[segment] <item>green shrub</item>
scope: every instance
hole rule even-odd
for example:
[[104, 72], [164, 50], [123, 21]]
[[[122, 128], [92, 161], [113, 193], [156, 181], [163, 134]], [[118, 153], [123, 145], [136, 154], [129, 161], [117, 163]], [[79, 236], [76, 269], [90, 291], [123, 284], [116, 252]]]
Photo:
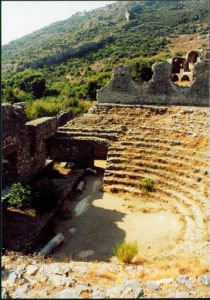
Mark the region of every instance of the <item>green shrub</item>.
[[142, 189], [143, 190], [149, 192], [154, 190], [154, 183], [152, 179], [148, 178], [143, 178], [140, 182], [140, 186]]
[[46, 88], [46, 81], [43, 74], [39, 71], [28, 69], [24, 70], [24, 71], [16, 73], [9, 81], [9, 85], [13, 88], [18, 88], [18, 89], [31, 94], [34, 98], [34, 99], [42, 97], [44, 92]]
[[70, 99], [66, 97], [58, 96], [60, 97], [47, 97], [37, 100], [28, 101], [26, 104], [26, 108], [25, 109], [27, 116], [28, 119], [30, 120], [43, 117], [49, 117], [56, 116], [60, 111], [65, 110], [70, 110], [75, 114], [73, 115], [78, 115], [87, 111], [91, 105], [92, 104], [86, 105], [88, 104], [84, 101], [80, 101], [74, 98]]
[[9, 200], [8, 199], [9, 204], [15, 207], [20, 208], [25, 208], [30, 207], [31, 203], [31, 191], [29, 187], [30, 186], [25, 186], [20, 183], [14, 183], [11, 187], [11, 188], [8, 194]]
[[134, 257], [138, 252], [138, 249], [137, 242], [127, 242], [123, 241], [125, 242], [121, 242], [118, 246], [113, 249], [114, 255], [116, 255], [119, 260], [125, 263], [130, 263]]

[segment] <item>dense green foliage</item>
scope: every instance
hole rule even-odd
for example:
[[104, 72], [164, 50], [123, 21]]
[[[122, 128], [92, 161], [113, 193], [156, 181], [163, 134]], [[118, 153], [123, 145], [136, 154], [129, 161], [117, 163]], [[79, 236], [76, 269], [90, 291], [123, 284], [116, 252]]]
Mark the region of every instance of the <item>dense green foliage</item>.
[[25, 186], [20, 183], [15, 183], [13, 184], [12, 184], [11, 188], [7, 196], [8, 196], [8, 203], [13, 206], [19, 208], [26, 208], [30, 207], [32, 198], [31, 197], [31, 188], [30, 190], [29, 186]]
[[[105, 85], [110, 78], [114, 66], [121, 63], [130, 65], [132, 69], [132, 76], [134, 80], [147, 80], [148, 69], [156, 61], [165, 60], [171, 56], [169, 49], [170, 36], [197, 33], [205, 39], [208, 32], [208, 4], [206, 0], [192, 0], [188, 1], [176, 0], [143, 0], [141, 1], [118, 1], [105, 7], [87, 12], [77, 13], [68, 19], [47, 26], [20, 39], [13, 41], [2, 47], [2, 91], [3, 101], [13, 102], [26, 101], [29, 113], [29, 103], [33, 111], [35, 106], [39, 107], [42, 102], [43, 111], [51, 113], [59, 111], [65, 101], [65, 107], [78, 107], [77, 104], [86, 100], [96, 100], [96, 90]], [[53, 109], [46, 109], [50, 101], [51, 96]], [[130, 14], [129, 20], [125, 19], [127, 10]], [[30, 117], [41, 115], [30, 112]], [[55, 97], [57, 97], [57, 109], [55, 105]], [[75, 100], [76, 106], [71, 105]], [[33, 103], [39, 99], [38, 104]], [[180, 56], [184, 53], [176, 53]]]
[[65, 110], [71, 110], [75, 116], [86, 112], [90, 107], [90, 103], [89, 103], [82, 101], [73, 100], [73, 101], [66, 98], [56, 97], [48, 97], [33, 101], [27, 101], [25, 110], [29, 120], [46, 116], [53, 116], [57, 115], [60, 111]]
[[41, 98], [43, 95], [46, 89], [46, 81], [42, 73], [40, 72], [34, 71], [30, 69], [27, 69], [22, 72], [15, 74], [12, 78], [7, 81], [7, 87], [12, 88], [13, 88], [14, 93], [17, 97], [18, 100], [25, 100], [25, 94], [30, 94], [30, 98], [36, 99], [37, 98]]

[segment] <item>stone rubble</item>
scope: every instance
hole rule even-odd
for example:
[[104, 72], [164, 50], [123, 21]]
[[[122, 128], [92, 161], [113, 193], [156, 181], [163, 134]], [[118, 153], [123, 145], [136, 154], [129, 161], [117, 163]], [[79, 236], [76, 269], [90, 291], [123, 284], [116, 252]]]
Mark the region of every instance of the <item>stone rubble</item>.
[[[33, 259], [28, 265], [24, 262], [24, 257], [21, 257], [22, 263], [20, 260], [18, 267], [15, 262], [14, 264], [5, 263], [5, 270], [2, 276], [2, 299], [13, 299], [17, 298], [24, 299], [30, 298], [59, 299], [91, 298], [95, 299], [114, 298], [124, 299], [151, 298], [189, 298], [206, 297], [208, 294], [208, 286], [210, 277], [210, 273], [200, 275], [196, 277], [183, 274], [175, 278], [165, 278], [157, 280], [146, 280], [137, 276], [138, 272], [144, 272], [145, 268], [141, 266], [132, 265], [124, 265], [120, 263], [106, 263], [82, 262], [70, 261], [69, 263], [59, 262], [51, 262], [49, 263]], [[189, 284], [193, 285], [193, 289], [189, 289]]]

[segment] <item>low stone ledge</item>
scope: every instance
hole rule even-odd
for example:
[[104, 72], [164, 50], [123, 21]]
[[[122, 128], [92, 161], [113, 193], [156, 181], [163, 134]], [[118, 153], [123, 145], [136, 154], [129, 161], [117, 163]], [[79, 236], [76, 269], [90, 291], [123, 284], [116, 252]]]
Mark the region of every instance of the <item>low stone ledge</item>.
[[56, 131], [57, 127], [57, 121], [56, 117], [44, 117], [42, 118], [37, 119], [27, 122], [25, 125], [27, 126], [29, 133], [37, 138], [37, 137], [41, 138], [46, 139], [54, 135]]

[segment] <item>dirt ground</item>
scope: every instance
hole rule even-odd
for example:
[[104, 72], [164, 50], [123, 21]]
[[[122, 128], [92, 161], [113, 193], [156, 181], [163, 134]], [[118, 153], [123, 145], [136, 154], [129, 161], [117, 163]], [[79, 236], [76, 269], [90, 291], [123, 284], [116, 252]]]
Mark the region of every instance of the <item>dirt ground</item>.
[[68, 203], [72, 212], [72, 218], [64, 221], [59, 219], [56, 224], [55, 231], [64, 233], [65, 239], [64, 243], [59, 247], [55, 253], [56, 257], [68, 256], [76, 260], [97, 260], [106, 261], [113, 260], [113, 247], [124, 240], [129, 241], [137, 241], [139, 249], [139, 255], [154, 255], [156, 256], [166, 254], [176, 241], [183, 226], [182, 222], [176, 214], [166, 210], [158, 202], [156, 206], [151, 202], [144, 199], [127, 197], [123, 195], [105, 193], [101, 191], [102, 182], [105, 164], [105, 161], [98, 161], [96, 164], [98, 172], [97, 176], [91, 175], [85, 177], [85, 187], [83, 191], [74, 202]]
[[171, 37], [169, 47], [168, 47], [172, 54], [174, 54], [179, 51], [188, 53], [186, 52], [192, 51], [192, 49], [197, 51], [197, 49], [202, 48], [207, 48], [208, 43], [207, 38], [208, 40], [207, 36], [201, 38], [199, 34], [182, 34], [184, 35], [179, 35], [175, 37]]

